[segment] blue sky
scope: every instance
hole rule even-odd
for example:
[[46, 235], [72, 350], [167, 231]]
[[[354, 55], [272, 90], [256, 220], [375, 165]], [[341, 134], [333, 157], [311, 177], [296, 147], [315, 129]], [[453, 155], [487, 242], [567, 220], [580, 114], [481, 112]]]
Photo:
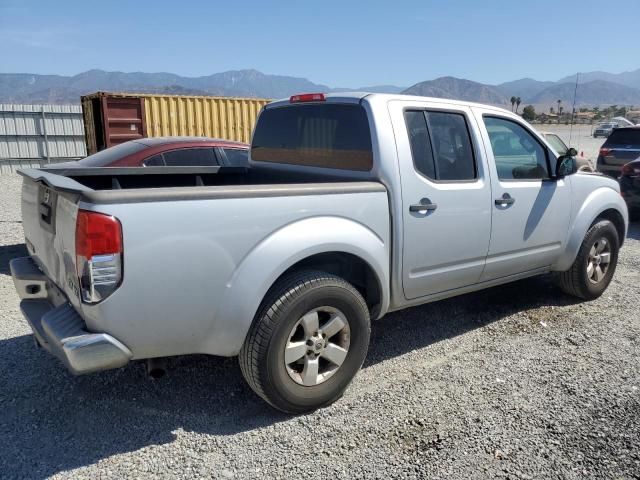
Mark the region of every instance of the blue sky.
[[598, 70], [618, 72], [640, 68], [638, 45], [640, 0], [507, 0], [338, 1], [308, 2], [288, 0], [182, 1], [0, 0], [0, 73], [21, 72], [70, 75], [93, 68], [122, 71], [171, 72], [190, 77], [234, 69], [254, 68], [266, 73], [299, 76], [334, 87], [354, 87], [387, 84], [407, 86], [423, 80], [450, 75], [488, 83], [498, 83], [523, 77], [554, 81], [571, 73]]

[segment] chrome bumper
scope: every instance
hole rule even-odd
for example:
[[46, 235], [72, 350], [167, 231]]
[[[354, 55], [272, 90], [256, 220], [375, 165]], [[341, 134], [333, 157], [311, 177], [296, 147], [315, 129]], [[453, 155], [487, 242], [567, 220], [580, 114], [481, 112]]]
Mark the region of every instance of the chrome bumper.
[[63, 362], [73, 374], [78, 375], [120, 367], [128, 363], [132, 357], [131, 351], [117, 339], [105, 333], [92, 333], [87, 331], [85, 323], [57, 286], [44, 275], [31, 257], [14, 258], [9, 264], [16, 289], [21, 299], [20, 308], [40, 345]]

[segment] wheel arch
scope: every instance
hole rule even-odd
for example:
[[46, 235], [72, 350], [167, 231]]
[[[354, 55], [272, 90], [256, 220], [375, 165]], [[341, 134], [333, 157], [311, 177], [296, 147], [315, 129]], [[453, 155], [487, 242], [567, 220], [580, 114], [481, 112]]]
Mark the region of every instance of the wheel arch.
[[594, 220], [589, 227], [601, 220], [609, 220], [615, 227], [618, 234], [619, 240], [619, 246], [623, 245], [625, 239], [627, 227], [623, 216], [618, 209], [610, 208], [609, 209], [602, 211]]
[[618, 192], [609, 188], [600, 188], [590, 193], [579, 209], [569, 230], [567, 240], [563, 254], [553, 269], [559, 271], [564, 271], [570, 268], [576, 257], [587, 231], [597, 222], [603, 219], [611, 221], [617, 230], [621, 247], [626, 236], [628, 221], [628, 213], [624, 201]]
[[[322, 270], [341, 276], [351, 283], [363, 294], [374, 319], [384, 315], [388, 309], [390, 296], [389, 291], [389, 241], [366, 226], [349, 219], [338, 217], [313, 217], [289, 224], [274, 232], [255, 246], [247, 256], [240, 262], [226, 288], [215, 314], [215, 328], [205, 336], [203, 350], [207, 352], [207, 342], [215, 343], [217, 355], [233, 356], [239, 352], [257, 312], [269, 290], [284, 276], [297, 269], [311, 269]], [[220, 345], [224, 345], [224, 351], [220, 352]]]

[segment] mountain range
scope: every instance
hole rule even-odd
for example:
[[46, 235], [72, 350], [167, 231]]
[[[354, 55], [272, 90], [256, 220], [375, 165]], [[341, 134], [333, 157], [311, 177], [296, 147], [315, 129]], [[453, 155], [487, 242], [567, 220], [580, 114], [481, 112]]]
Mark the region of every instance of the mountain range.
[[[407, 88], [391, 85], [379, 85], [355, 88], [335, 88], [298, 77], [265, 74], [256, 70], [238, 70], [197, 77], [184, 77], [172, 73], [114, 72], [99, 70], [90, 70], [73, 76], [45, 75], [22, 73], [0, 73], [0, 103], [78, 103], [81, 95], [101, 91], [194, 95], [242, 96], [265, 98], [283, 98], [299, 92], [364, 91], [383, 93], [403, 93], [445, 98], [452, 98], [504, 106], [510, 105], [510, 96], [520, 96], [524, 105], [546, 106], [554, 105], [559, 98], [565, 106], [573, 104], [576, 75], [568, 76], [556, 81], [541, 81], [530, 78], [525, 78], [494, 85], [490, 85], [453, 77], [442, 77], [421, 82]], [[612, 105], [640, 105], [640, 69], [616, 74], [605, 72], [579, 73], [576, 106]]]
[[[537, 107], [546, 107], [555, 105], [557, 100], [561, 100], [565, 107], [573, 105], [575, 93], [575, 107], [611, 105], [640, 105], [640, 70], [638, 70], [638, 83], [629, 82], [632, 86], [598, 78], [597, 73], [584, 75], [580, 75], [578, 85], [576, 90], [575, 76], [562, 79], [556, 82], [540, 81], [528, 78], [508, 82], [493, 86], [454, 77], [443, 77], [419, 83], [410, 87], [401, 93], [418, 95], [465, 100], [502, 106], [510, 105], [510, 100], [512, 96], [520, 97], [523, 105], [531, 104]], [[605, 78], [616, 78], [611, 74], [605, 74]]]
[[382, 93], [399, 93], [404, 88], [388, 85], [333, 89], [325, 85], [314, 83], [304, 78], [265, 74], [256, 70], [229, 71], [201, 77], [185, 77], [170, 73], [120, 72], [109, 72], [101, 70], [90, 70], [73, 76], [0, 73], [0, 103], [78, 103], [81, 95], [101, 91], [169, 94], [230, 96], [268, 98], [283, 98], [299, 92], [358, 91], [368, 91]]

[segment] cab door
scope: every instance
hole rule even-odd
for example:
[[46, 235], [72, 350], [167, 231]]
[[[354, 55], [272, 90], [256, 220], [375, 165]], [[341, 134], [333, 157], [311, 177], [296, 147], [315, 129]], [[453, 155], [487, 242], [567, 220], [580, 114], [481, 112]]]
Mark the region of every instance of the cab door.
[[402, 218], [403, 224], [402, 279], [405, 298], [414, 299], [471, 285], [478, 281], [482, 273], [489, 244], [491, 223], [491, 190], [485, 163], [477, 140], [478, 130], [469, 108], [434, 102], [391, 102], [390, 108], [396, 141], [402, 189]]
[[555, 263], [562, 251], [568, 232], [571, 208], [570, 178], [555, 180], [552, 173], [556, 160], [555, 155], [527, 125], [517, 119], [488, 110], [476, 109], [477, 121], [483, 125], [483, 136], [492, 177], [492, 225], [491, 240], [485, 269], [481, 280], [486, 281], [546, 268]]

